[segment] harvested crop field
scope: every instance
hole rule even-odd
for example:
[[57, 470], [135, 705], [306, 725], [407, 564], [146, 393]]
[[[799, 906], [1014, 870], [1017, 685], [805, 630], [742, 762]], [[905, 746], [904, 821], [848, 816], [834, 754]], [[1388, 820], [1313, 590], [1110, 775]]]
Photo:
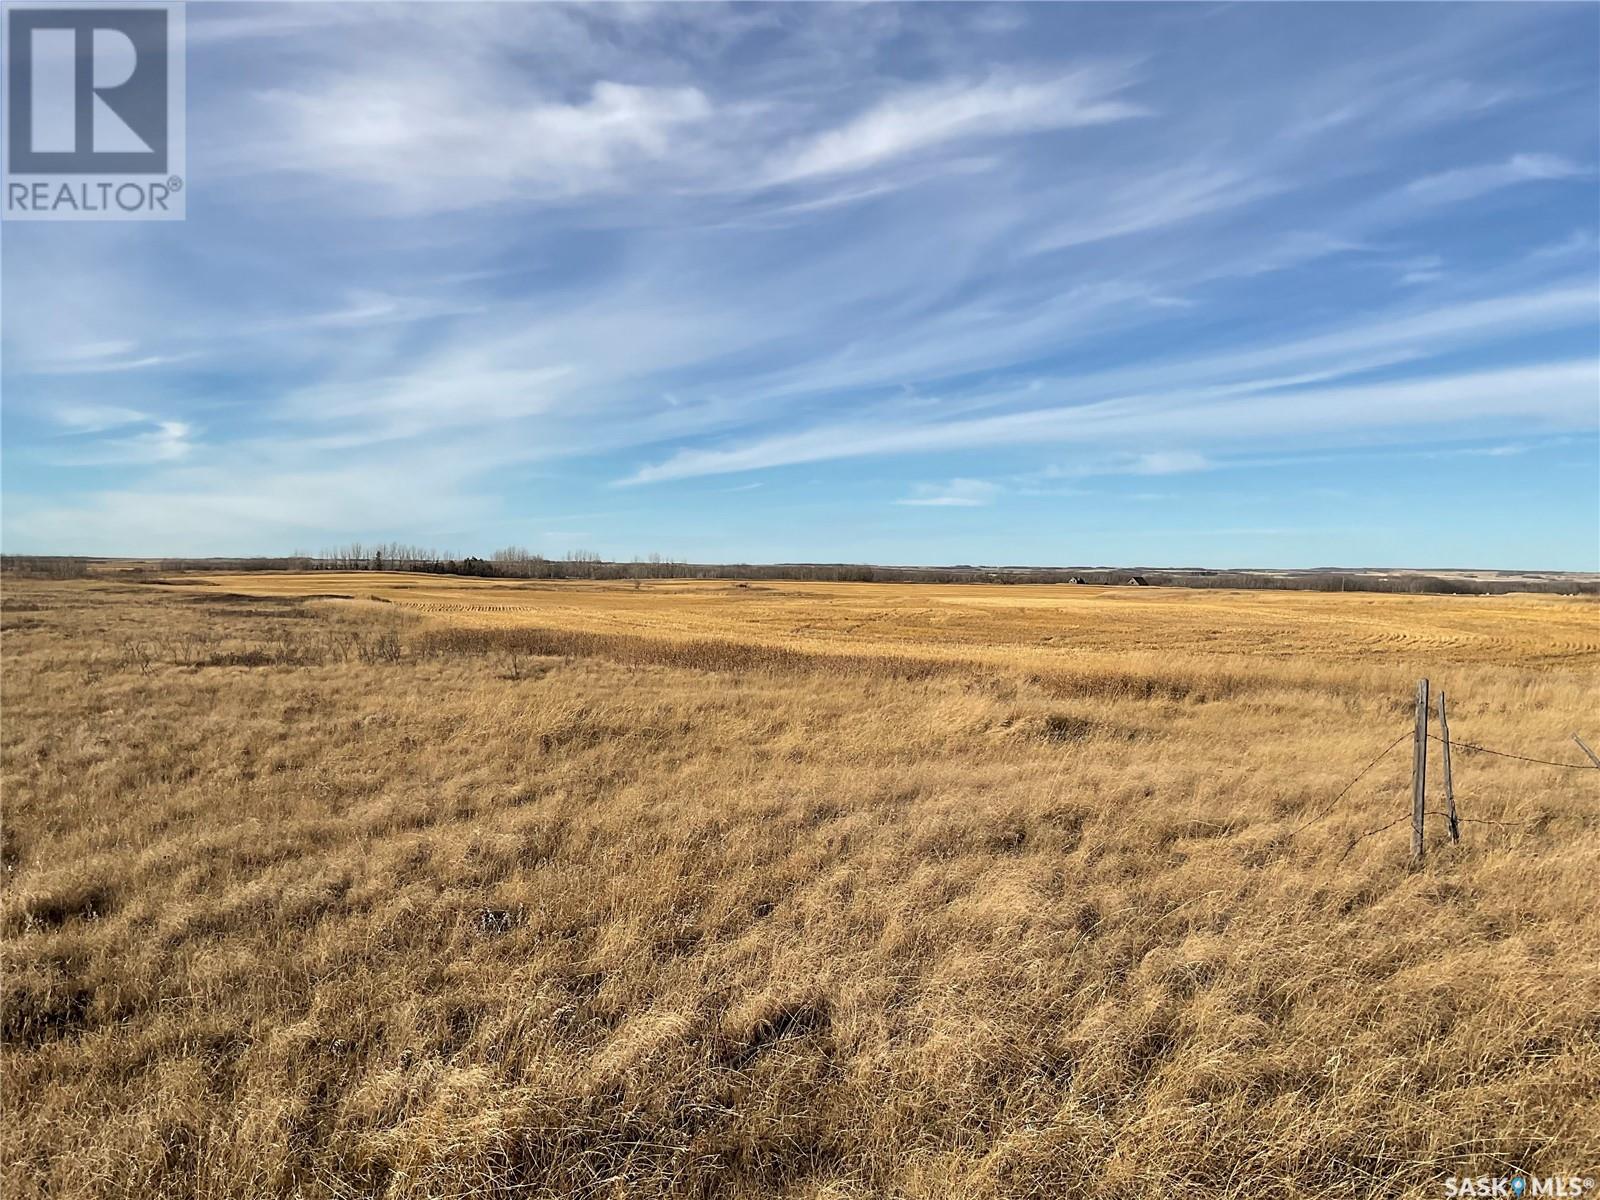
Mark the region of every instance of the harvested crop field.
[[536, 627], [587, 632], [622, 632], [659, 638], [717, 638], [817, 652], [880, 651], [1036, 668], [1150, 652], [1216, 664], [1316, 658], [1316, 664], [1372, 664], [1378, 655], [1407, 655], [1419, 666], [1600, 666], [1600, 605], [1594, 598], [1517, 595], [1494, 597], [1276, 591], [1232, 591], [1056, 585], [888, 584], [680, 581], [585, 583], [494, 580], [467, 581], [401, 574], [316, 572], [198, 577], [211, 589], [277, 597], [336, 596], [384, 602], [453, 626], [486, 629]]
[[[1441, 1196], [1450, 1176], [1600, 1175], [1600, 782], [1569, 734], [1600, 747], [1600, 608], [1594, 600], [1032, 586], [751, 583], [539, 583], [323, 572], [6, 584], [4, 599], [4, 1193], [6, 1197], [650, 1197]], [[1430, 815], [1426, 861], [1408, 860], [1412, 693], [1423, 675], [1448, 693], [1452, 736], [1524, 759], [1458, 749], [1452, 765], [1463, 840]]]

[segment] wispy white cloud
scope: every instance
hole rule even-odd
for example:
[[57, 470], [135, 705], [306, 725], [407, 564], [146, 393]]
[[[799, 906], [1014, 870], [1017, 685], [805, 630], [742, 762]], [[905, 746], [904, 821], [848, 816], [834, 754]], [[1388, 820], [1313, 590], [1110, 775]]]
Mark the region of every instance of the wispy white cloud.
[[132, 371], [147, 371], [154, 368], [170, 366], [188, 361], [198, 356], [194, 353], [177, 354], [155, 354], [127, 357], [101, 357], [38, 363], [32, 369], [34, 373], [62, 375], [83, 374], [107, 374]]
[[143, 422], [151, 418], [144, 412], [123, 406], [85, 402], [69, 402], [52, 406], [48, 415], [53, 422], [68, 429], [84, 433], [97, 433], [116, 428]]
[[160, 418], [139, 410], [111, 404], [69, 402], [49, 409], [48, 416], [63, 432], [40, 449], [39, 458], [55, 466], [89, 466], [148, 465], [179, 462], [195, 449], [193, 425], [185, 421]]
[[388, 201], [405, 208], [462, 209], [516, 197], [569, 197], [620, 187], [630, 167], [667, 161], [679, 147], [684, 132], [713, 120], [714, 106], [699, 88], [641, 86], [606, 80], [595, 82], [586, 97], [567, 103], [506, 91], [504, 79], [480, 80], [447, 70], [395, 78], [386, 74], [342, 75], [315, 89], [269, 91], [260, 98], [276, 129], [268, 144], [251, 149], [280, 170], [300, 171], [357, 182], [381, 191]]
[[1209, 400], [1190, 391], [1125, 397], [1066, 407], [1040, 408], [975, 419], [895, 425], [832, 425], [760, 440], [731, 449], [685, 450], [660, 463], [642, 468], [625, 482], [637, 484], [843, 458], [934, 452], [997, 446], [1071, 444], [1109, 447], [1176, 437], [1221, 446], [1251, 445], [1266, 440], [1295, 443], [1345, 437], [1357, 444], [1376, 433], [1415, 432], [1493, 420], [1575, 429], [1594, 428], [1597, 418], [1593, 400], [1600, 385], [1600, 365], [1588, 360], [1337, 387], [1226, 396]]
[[148, 427], [127, 431], [132, 422], [119, 422], [117, 436], [99, 437], [86, 441], [79, 440], [47, 451], [44, 458], [53, 465], [69, 467], [104, 466], [132, 466], [176, 463], [189, 457], [196, 447], [192, 437], [193, 429], [187, 422], [172, 420], [149, 420], [141, 417], [138, 423]]
[[1118, 97], [1132, 82], [1126, 69], [1095, 65], [1050, 78], [1030, 79], [1000, 72], [976, 81], [953, 80], [896, 91], [842, 126], [802, 140], [779, 155], [769, 166], [768, 179], [777, 182], [865, 169], [932, 147], [977, 137], [993, 137], [1108, 123], [1149, 115], [1148, 108]]
[[1167, 168], [1114, 184], [1109, 190], [1076, 188], [1062, 195], [1063, 206], [1070, 215], [1054, 220], [1051, 227], [1033, 242], [1031, 249], [1037, 252], [1054, 251], [1171, 227], [1226, 210], [1240, 208], [1284, 189], [1285, 184], [1228, 166], [1201, 164]]
[[1423, 177], [1405, 186], [1402, 194], [1410, 200], [1433, 204], [1458, 203], [1497, 190], [1519, 184], [1572, 179], [1586, 173], [1577, 165], [1556, 155], [1524, 153], [1515, 155], [1503, 162], [1462, 167]]
[[1047, 479], [1084, 479], [1089, 477], [1113, 475], [1152, 476], [1185, 474], [1211, 470], [1219, 464], [1209, 456], [1195, 451], [1170, 449], [1139, 452], [1114, 452], [1107, 454], [1086, 454], [1069, 463], [1056, 463], [1041, 471], [1024, 476], [1023, 480], [1030, 484]]
[[1426, 255], [1409, 259], [1399, 264], [1398, 282], [1405, 286], [1412, 286], [1433, 283], [1445, 277], [1442, 260], [1437, 255]]
[[1600, 258], [1600, 236], [1594, 230], [1578, 229], [1573, 231], [1564, 238], [1538, 246], [1530, 252], [1529, 258], [1535, 260], [1556, 261], [1574, 259], [1582, 261], [1594, 261]]
[[927, 507], [981, 507], [991, 504], [1002, 490], [999, 485], [989, 481], [965, 478], [956, 478], [944, 483], [914, 485], [912, 495], [894, 501], [897, 505]]
[[[968, 421], [953, 420], [925, 408], [895, 414], [895, 421], [861, 421], [777, 435], [734, 448], [686, 449], [661, 462], [641, 468], [626, 482], [637, 483], [872, 453], [911, 453], [962, 446], [964, 437], [984, 438], [984, 444], [1020, 444], [1035, 436], [1107, 441], [1136, 432], [1142, 437], [1180, 436], [1178, 425], [1194, 419], [1201, 437], [1216, 442], [1238, 432], [1221, 419], [1242, 404], [1285, 414], [1284, 431], [1293, 435], [1295, 413], [1306, 412], [1309, 401], [1338, 392], [1319, 385], [1537, 331], [1580, 328], [1594, 321], [1600, 290], [1590, 284], [1573, 284], [1533, 292], [1416, 311], [1394, 313], [1340, 329], [1274, 344], [1075, 377], [1037, 379], [994, 398], [988, 406], [1022, 410]], [[1355, 405], [1344, 425], [1354, 433], [1379, 414]], [[1528, 402], [1518, 392], [1503, 395], [1502, 416]], [[1551, 379], [1570, 379], [1569, 364], [1554, 364]], [[1468, 422], [1476, 413], [1463, 404], [1457, 419]], [[1051, 398], [1061, 407], [1039, 409], [1038, 404]], [[1322, 430], [1308, 420], [1305, 431], [1321, 436]], [[1433, 414], [1429, 425], [1450, 416], [1447, 411]], [[1380, 426], [1394, 428], [1394, 420], [1379, 420]]]
[[1193, 472], [1207, 469], [1211, 464], [1205, 455], [1191, 451], [1155, 451], [1137, 454], [1128, 468], [1132, 473], [1144, 475], [1161, 475]]

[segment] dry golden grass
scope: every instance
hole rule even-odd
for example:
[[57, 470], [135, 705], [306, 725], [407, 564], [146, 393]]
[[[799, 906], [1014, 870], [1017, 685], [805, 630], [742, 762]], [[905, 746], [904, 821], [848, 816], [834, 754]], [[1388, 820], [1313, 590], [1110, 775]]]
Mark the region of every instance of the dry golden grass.
[[662, 640], [717, 637], [821, 653], [874, 650], [1038, 668], [1068, 666], [1149, 650], [1165, 663], [1175, 651], [1215, 660], [1244, 655], [1253, 663], [1269, 660], [1370, 664], [1395, 653], [1427, 666], [1600, 666], [1600, 608], [1593, 598], [1522, 595], [1491, 597], [1312, 592], [1110, 588], [1052, 585], [651, 582], [640, 584], [465, 580], [391, 573], [313, 573], [296, 575], [223, 575], [204, 578], [218, 590], [286, 597], [328, 594], [389, 601], [407, 611], [471, 628], [542, 627], [591, 632], [634, 632]]
[[1566, 734], [1595, 723], [1600, 607], [1581, 600], [874, 585], [539, 585], [324, 573], [183, 580], [179, 587], [13, 582], [4, 595], [4, 1193], [6, 1197], [707, 1197], [1440, 1196], [1447, 1175], [1600, 1174], [1600, 775], [1466, 753], [1455, 761], [1459, 802], [1470, 823], [1458, 848], [1434, 828], [1423, 868], [1407, 863], [1405, 827], [1354, 840], [1406, 812], [1407, 747], [1394, 750], [1317, 823], [1348, 779], [1406, 727], [1419, 674], [1449, 690], [1455, 737], [1539, 757], [1582, 761]]

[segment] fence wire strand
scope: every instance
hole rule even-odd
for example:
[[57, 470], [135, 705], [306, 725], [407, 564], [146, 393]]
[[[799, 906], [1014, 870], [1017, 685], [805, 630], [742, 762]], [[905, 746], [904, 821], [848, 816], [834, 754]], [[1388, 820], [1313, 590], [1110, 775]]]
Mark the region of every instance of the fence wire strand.
[[[1508, 827], [1519, 827], [1537, 823], [1539, 818], [1517, 821], [1505, 821], [1481, 818], [1470, 818], [1457, 814], [1455, 818], [1459, 823], [1472, 823]], [[1425, 816], [1449, 818], [1451, 814], [1445, 811], [1433, 810], [1425, 810]]]
[[[1452, 750], [1459, 749], [1543, 765], [1567, 769], [1590, 770], [1600, 769], [1589, 763], [1574, 763], [1540, 759], [1493, 749], [1451, 738], [1448, 743]], [[1445, 739], [1430, 732], [1427, 736], [1431, 740], [1443, 743]]]
[[1347, 793], [1374, 767], [1385, 757], [1405, 740], [1413, 736], [1413, 731], [1408, 729], [1387, 746], [1352, 778], [1323, 811], [1300, 826], [1286, 836], [1291, 840], [1307, 828], [1331, 814]]
[[[1408, 728], [1371, 760], [1342, 788], [1325, 809], [1288, 834], [1286, 840], [1291, 839], [1331, 814], [1342, 800], [1360, 780], [1401, 743], [1415, 736], [1415, 731]], [[1467, 742], [1444, 738], [1430, 732], [1426, 735], [1430, 740], [1446, 744], [1452, 749], [1458, 749], [1563, 769], [1592, 770], [1600, 769], [1592, 765], [1540, 759], [1498, 750]], [[1367, 838], [1386, 831], [1411, 818], [1412, 814], [1408, 812], [1388, 823], [1363, 833], [1353, 840], [1338, 861], [1342, 862], [1359, 843]], [[1502, 821], [1457, 815], [1454, 819], [1461, 823], [1483, 824], [1504, 827], [1520, 827], [1536, 823], [1538, 818], [1522, 821]], [[1423, 815], [1450, 818], [1450, 813], [1425, 809]]]
[[1352, 840], [1338, 860], [1335, 865], [1342, 864], [1359, 843], [1367, 838], [1386, 831], [1403, 822], [1411, 819], [1412, 813], [1405, 813], [1400, 817], [1382, 826], [1367, 831]]

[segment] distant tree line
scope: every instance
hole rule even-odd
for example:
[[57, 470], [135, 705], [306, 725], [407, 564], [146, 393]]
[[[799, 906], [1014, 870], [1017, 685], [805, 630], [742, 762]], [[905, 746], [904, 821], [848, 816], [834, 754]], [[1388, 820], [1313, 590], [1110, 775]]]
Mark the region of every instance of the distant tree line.
[[37, 556], [8, 555], [0, 557], [0, 570], [11, 576], [44, 579], [72, 579], [83, 578], [88, 575], [91, 560], [87, 558], [66, 556]]
[[[1191, 588], [1296, 590], [1482, 595], [1518, 592], [1600, 595], [1600, 580], [1553, 573], [1484, 572], [1475, 574], [1404, 571], [1318, 569], [1283, 571], [995, 566], [902, 567], [841, 563], [695, 564], [653, 553], [626, 561], [609, 561], [593, 550], [575, 549], [553, 558], [513, 544], [481, 557], [392, 542], [373, 545], [355, 543], [311, 554], [300, 550], [284, 557], [164, 559], [154, 565], [157, 572], [202, 571], [391, 571], [489, 578], [567, 580], [683, 580], [1042, 584], [1073, 586], [1177, 586]], [[82, 578], [92, 563], [113, 563], [110, 559], [16, 555], [0, 558], [5, 573], [44, 578]]]

